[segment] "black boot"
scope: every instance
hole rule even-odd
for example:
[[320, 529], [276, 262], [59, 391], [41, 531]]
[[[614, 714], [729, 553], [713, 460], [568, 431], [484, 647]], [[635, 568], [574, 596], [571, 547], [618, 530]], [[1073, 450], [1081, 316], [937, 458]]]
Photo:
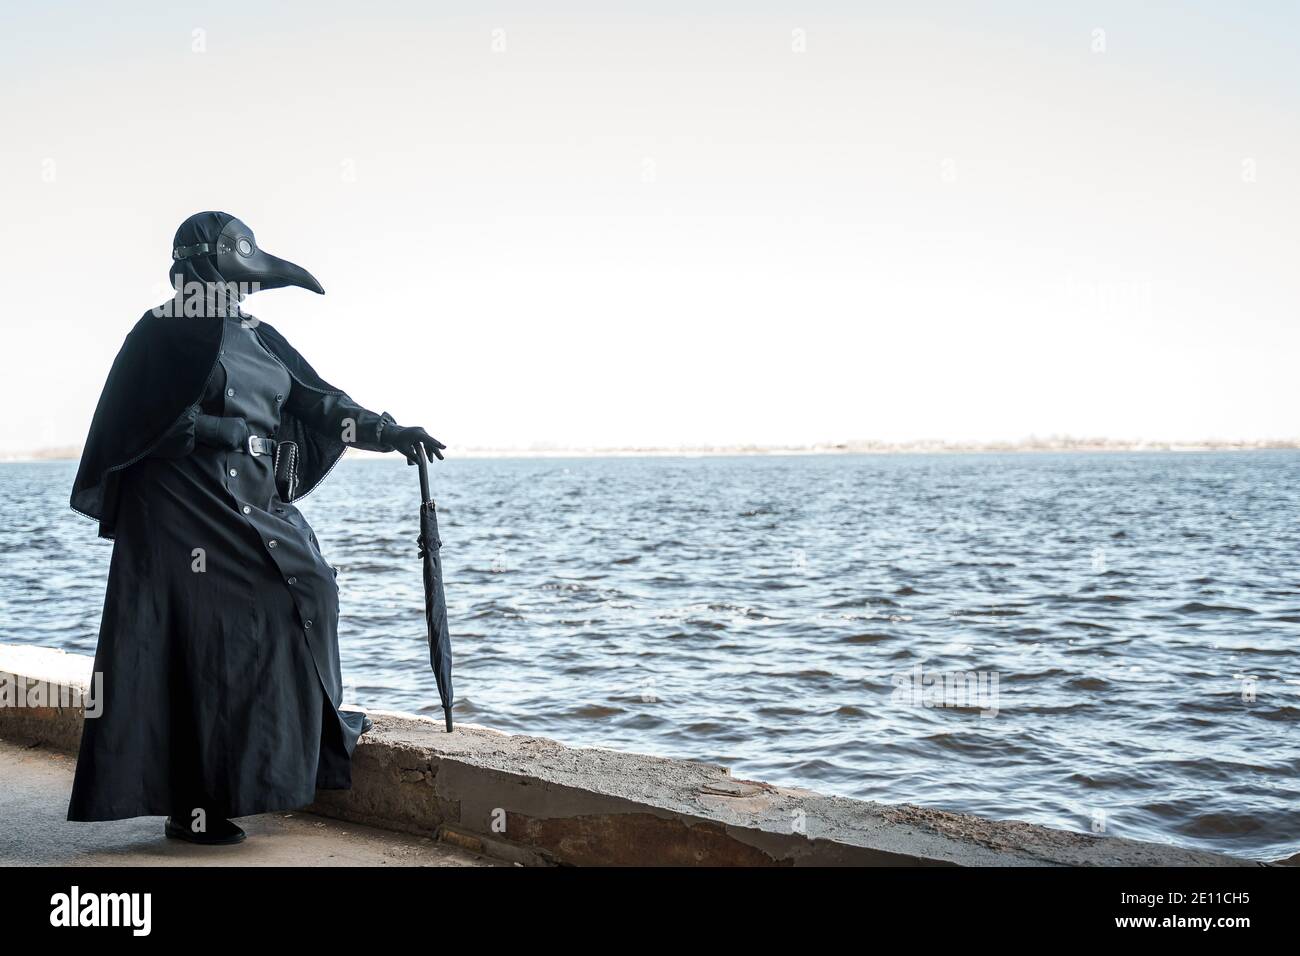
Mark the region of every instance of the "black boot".
[[178, 839], [201, 845], [229, 845], [241, 842], [246, 838], [245, 832], [238, 826], [229, 820], [221, 818], [209, 821], [206, 830], [197, 832], [184, 822], [193, 818], [187, 813], [176, 813], [165, 820], [165, 835], [169, 838]]
[[370, 731], [373, 727], [373, 723], [372, 719], [364, 715], [361, 730], [361, 734], [364, 734]]

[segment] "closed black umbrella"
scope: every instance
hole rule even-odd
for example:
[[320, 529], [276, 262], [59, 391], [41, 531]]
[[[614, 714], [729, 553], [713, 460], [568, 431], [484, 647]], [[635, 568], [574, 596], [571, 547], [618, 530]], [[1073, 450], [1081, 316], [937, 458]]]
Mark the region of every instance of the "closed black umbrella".
[[451, 673], [452, 659], [440, 554], [441, 542], [438, 532], [435, 501], [431, 498], [426, 459], [421, 453], [417, 458], [421, 491], [419, 555], [423, 563], [423, 576], [430, 662], [438, 687], [445, 718], [447, 732], [452, 732], [453, 726], [451, 711], [454, 699]]

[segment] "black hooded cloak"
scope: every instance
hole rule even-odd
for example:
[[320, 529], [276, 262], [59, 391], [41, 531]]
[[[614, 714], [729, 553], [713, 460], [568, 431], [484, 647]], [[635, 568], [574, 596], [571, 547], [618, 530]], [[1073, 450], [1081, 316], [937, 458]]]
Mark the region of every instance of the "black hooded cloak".
[[[351, 445], [387, 452], [380, 436], [392, 417], [367, 411], [320, 377], [276, 329], [233, 308], [192, 316], [146, 313], [132, 329], [113, 364], [92, 422], [71, 497], [72, 509], [99, 521], [99, 534], [115, 541], [94, 668], [102, 676], [101, 715], [85, 721], [68, 819], [97, 820], [183, 813], [202, 806], [210, 816], [234, 817], [302, 806], [313, 801], [316, 788], [350, 787], [350, 758], [361, 730], [361, 712], [340, 712], [342, 689], [337, 638], [338, 588], [312, 530], [292, 502], [312, 491]], [[271, 458], [196, 441], [194, 421], [199, 414], [244, 418], [253, 434], [298, 445], [300, 485], [287, 501], [277, 492]]]

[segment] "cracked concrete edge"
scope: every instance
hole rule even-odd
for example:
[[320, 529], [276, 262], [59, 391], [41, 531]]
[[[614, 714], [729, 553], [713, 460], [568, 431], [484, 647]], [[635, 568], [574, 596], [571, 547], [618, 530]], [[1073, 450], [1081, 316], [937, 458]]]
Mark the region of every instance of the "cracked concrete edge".
[[[460, 847], [524, 865], [961, 865], [1230, 866], [1259, 864], [1211, 853], [904, 805], [887, 805], [735, 778], [722, 766], [595, 748], [572, 748], [546, 738], [506, 734], [484, 727], [462, 724], [449, 736], [434, 719], [385, 711], [368, 711], [376, 723], [354, 753], [352, 790], [319, 792], [309, 811], [373, 826], [433, 836]], [[78, 747], [83, 716], [78, 705], [59, 707], [0, 707], [0, 736], [31, 740], [74, 752]], [[85, 690], [93, 659], [52, 649], [0, 644], [0, 672]]]

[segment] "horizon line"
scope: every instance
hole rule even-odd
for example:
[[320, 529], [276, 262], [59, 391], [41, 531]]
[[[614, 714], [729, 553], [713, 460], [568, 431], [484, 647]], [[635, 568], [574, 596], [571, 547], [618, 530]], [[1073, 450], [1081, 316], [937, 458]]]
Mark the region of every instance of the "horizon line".
[[[590, 446], [537, 443], [527, 446], [470, 446], [459, 450], [448, 446], [454, 457], [478, 458], [672, 457], [863, 454], [1090, 452], [1164, 452], [1300, 450], [1300, 438], [1278, 439], [1204, 439], [1192, 440], [1080, 438], [1062, 436], [1045, 438], [1032, 437], [1013, 441], [965, 441], [923, 439], [895, 442], [872, 440], [794, 444], [769, 444], [747, 443], [702, 445]], [[80, 460], [81, 446], [56, 446], [19, 452], [0, 452], [0, 462], [24, 462]], [[384, 458], [384, 453], [348, 449], [365, 458]]]

